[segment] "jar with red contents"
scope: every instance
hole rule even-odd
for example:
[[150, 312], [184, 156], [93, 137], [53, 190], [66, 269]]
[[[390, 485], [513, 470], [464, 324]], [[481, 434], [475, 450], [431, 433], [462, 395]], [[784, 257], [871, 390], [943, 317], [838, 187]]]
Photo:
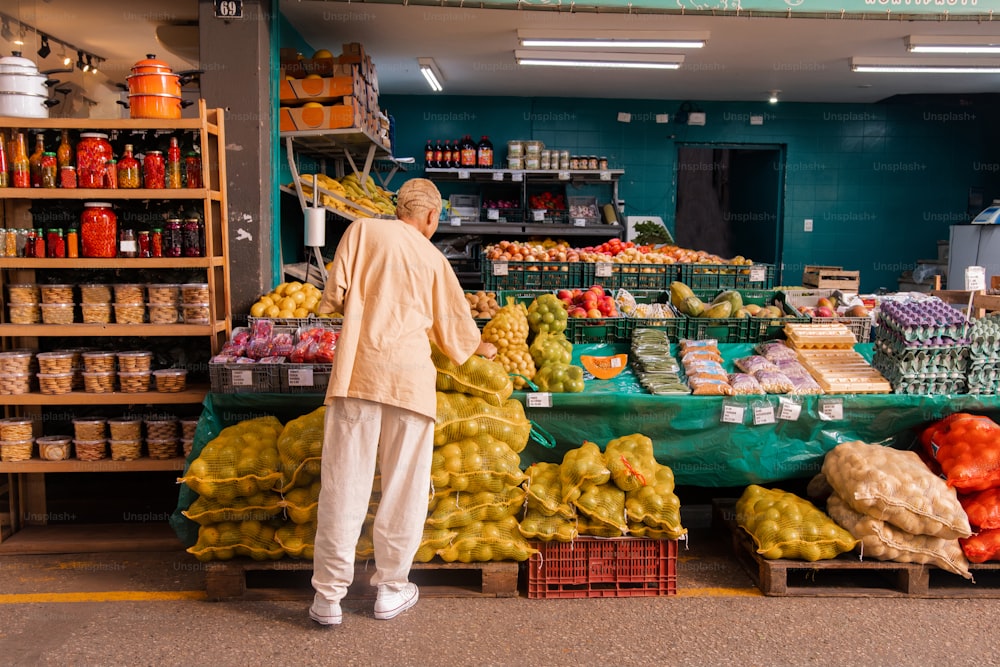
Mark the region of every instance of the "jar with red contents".
[[145, 189], [161, 189], [165, 188], [165, 170], [166, 166], [164, 157], [162, 151], [149, 151], [144, 155], [143, 162], [143, 177]]
[[108, 161], [112, 159], [113, 153], [107, 134], [99, 133], [81, 133], [81, 138], [77, 145], [76, 157], [77, 161], [77, 180], [80, 188], [104, 188]]
[[114, 258], [117, 254], [118, 233], [117, 228], [117, 218], [109, 202], [85, 202], [81, 220], [80, 231], [81, 257]]

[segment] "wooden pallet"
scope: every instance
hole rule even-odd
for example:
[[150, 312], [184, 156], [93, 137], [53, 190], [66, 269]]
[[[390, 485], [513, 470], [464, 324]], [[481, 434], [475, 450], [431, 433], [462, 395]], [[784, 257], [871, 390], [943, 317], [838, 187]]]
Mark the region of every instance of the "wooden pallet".
[[855, 553], [842, 554], [834, 559], [811, 562], [787, 559], [767, 560], [757, 553], [753, 540], [735, 521], [735, 499], [713, 501], [715, 523], [724, 525], [731, 535], [735, 555], [757, 587], [767, 596], [792, 597], [903, 597], [926, 598], [1000, 598], [1000, 563], [970, 564], [975, 583], [935, 566], [868, 559], [861, 561]]
[[853, 350], [797, 350], [801, 362], [827, 393], [891, 393], [892, 385], [858, 353]]
[[[212, 562], [205, 565], [206, 594], [209, 600], [290, 600], [311, 599], [313, 595], [311, 584], [312, 562], [295, 560], [261, 561], [236, 559], [229, 561]], [[421, 597], [517, 597], [519, 563], [511, 561], [478, 563], [448, 563], [442, 562], [416, 563], [412, 566], [410, 580], [418, 585]], [[374, 570], [374, 563], [357, 564], [354, 583], [348, 591], [348, 599], [374, 599], [376, 590], [368, 583]]]

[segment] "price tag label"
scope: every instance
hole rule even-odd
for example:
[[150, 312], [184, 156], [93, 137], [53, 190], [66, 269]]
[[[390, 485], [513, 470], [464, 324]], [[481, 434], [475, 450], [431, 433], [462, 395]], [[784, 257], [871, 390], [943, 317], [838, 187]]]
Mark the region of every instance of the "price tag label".
[[784, 421], [797, 421], [801, 413], [802, 406], [798, 403], [786, 400], [782, 400], [778, 412], [777, 418]]
[[511, 178], [512, 182], [522, 182], [524, 174], [520, 171], [516, 171], [511, 173]]
[[610, 277], [612, 274], [612, 263], [608, 262], [600, 262], [595, 264], [595, 277]]
[[721, 421], [722, 423], [741, 424], [743, 423], [745, 415], [745, 407], [741, 405], [731, 404], [726, 403], [723, 407]]
[[750, 270], [749, 282], [766, 282], [766, 267], [762, 266], [752, 266]]
[[545, 217], [545, 210], [535, 209], [537, 210], [532, 210], [532, 217], [533, 221], [538, 222], [543, 222]]
[[828, 420], [843, 420], [843, 401], [840, 399], [820, 399], [818, 403], [820, 418]]
[[458, 227], [456, 226], [461, 226], [461, 218], [458, 216], [452, 216], [450, 219], [450, 225], [453, 226]]
[[610, 360], [609, 364], [611, 368], [618, 368], [622, 366], [622, 362], [620, 358], [616, 357], [614, 357]]
[[214, 6], [216, 18], [230, 19], [243, 17], [243, 4], [242, 0], [215, 0]]
[[300, 387], [310, 387], [314, 386], [314, 382], [313, 367], [306, 368], [292, 368], [288, 369], [288, 378], [289, 386]]
[[768, 404], [764, 405], [758, 405], [753, 407], [753, 423], [758, 426], [762, 425], [773, 424], [775, 423], [775, 412], [773, 406]]
[[493, 263], [492, 270], [492, 275], [497, 276], [508, 276], [508, 263], [505, 261], [498, 261]]
[[231, 370], [231, 381], [233, 386], [238, 387], [253, 387], [253, 371], [249, 369], [244, 370]]
[[568, 171], [559, 171], [558, 174], [558, 179], [561, 180], [570, 180], [571, 176], [570, 172]]
[[527, 394], [527, 407], [536, 408], [552, 408], [552, 394], [548, 392], [536, 392]]
[[492, 180], [495, 181], [503, 181], [504, 179], [504, 172], [502, 171], [494, 171], [492, 174]]
[[459, 179], [466, 180], [470, 178], [470, 171], [466, 169], [460, 169], [457, 174]]
[[576, 227], [585, 227], [588, 221], [584, 218], [578, 218], [574, 219], [573, 224]]
[[500, 217], [500, 213], [499, 209], [487, 209], [487, 219], [491, 221], [498, 221]]
[[610, 181], [611, 179], [611, 175], [610, 171], [601, 171], [599, 175], [599, 180], [604, 181]]

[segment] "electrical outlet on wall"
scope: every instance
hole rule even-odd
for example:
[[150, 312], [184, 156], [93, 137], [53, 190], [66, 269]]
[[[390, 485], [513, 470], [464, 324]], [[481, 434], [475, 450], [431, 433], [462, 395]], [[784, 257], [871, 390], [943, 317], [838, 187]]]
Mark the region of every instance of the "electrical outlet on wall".
[[804, 231], [807, 232], [812, 232], [813, 230], [813, 219], [804, 219]]

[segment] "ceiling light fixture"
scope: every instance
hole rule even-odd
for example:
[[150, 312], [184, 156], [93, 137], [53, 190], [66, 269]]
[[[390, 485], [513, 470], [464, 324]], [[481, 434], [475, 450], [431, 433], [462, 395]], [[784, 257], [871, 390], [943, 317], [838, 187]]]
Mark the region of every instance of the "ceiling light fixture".
[[851, 59], [851, 71], [863, 73], [908, 73], [931, 74], [1000, 74], [1000, 64], [992, 60], [963, 60], [959, 61], [943, 59], [930, 60], [932, 59], [916, 60], [909, 58], [867, 58], [855, 57]]
[[19, 37], [13, 41], [13, 45], [22, 46], [25, 44], [25, 39], [26, 33], [23, 27], [19, 30]]
[[444, 78], [438, 68], [434, 60], [429, 57], [422, 57], [417, 59], [421, 72], [428, 84], [434, 92], [441, 92], [443, 89], [442, 82]]
[[1000, 54], [1000, 37], [940, 36], [919, 36], [911, 35], [905, 38], [905, 43], [908, 51], [914, 53], [959, 54]]
[[526, 47], [547, 47], [600, 49], [604, 48], [651, 49], [702, 48], [706, 45], [709, 32], [653, 31], [603, 31], [599, 34], [580, 30], [532, 30], [522, 29], [517, 31], [520, 45]]
[[[37, 28], [13, 16], [0, 12], [0, 36], [18, 46], [15, 50], [22, 51], [29, 32], [38, 35], [40, 43], [37, 53], [42, 59], [51, 55], [53, 46], [58, 46], [64, 67], [73, 67], [71, 52], [76, 51], [78, 56], [76, 67], [84, 71], [90, 71], [96, 73], [99, 65], [107, 60], [101, 57], [64, 40], [58, 38], [48, 33], [43, 33]], [[17, 30], [19, 37], [15, 40], [13, 29]], [[85, 55], [89, 64], [84, 60]]]
[[780, 93], [780, 90], [772, 90], [769, 94], [768, 102], [771, 104], [777, 104], [779, 101], [778, 93]]
[[62, 57], [62, 62], [64, 67], [68, 67], [72, 65], [72, 59], [66, 51], [65, 46], [63, 46], [61, 51]]
[[645, 54], [641, 55], [621, 53], [599, 53], [583, 54], [572, 52], [515, 50], [515, 57], [518, 64], [525, 66], [549, 66], [626, 69], [650, 69], [673, 70], [680, 68], [685, 56], [668, 54]]
[[44, 59], [50, 55], [51, 51], [47, 36], [43, 34], [41, 37], [41, 43], [40, 47], [37, 52], [38, 56]]

